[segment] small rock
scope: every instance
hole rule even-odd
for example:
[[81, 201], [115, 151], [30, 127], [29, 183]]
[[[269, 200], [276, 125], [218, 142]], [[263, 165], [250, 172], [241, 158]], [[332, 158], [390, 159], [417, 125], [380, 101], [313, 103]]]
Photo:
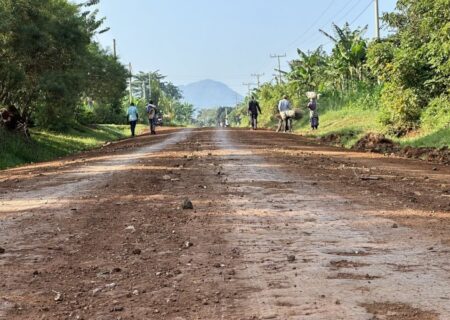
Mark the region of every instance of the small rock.
[[235, 275], [236, 273], [237, 272], [233, 269], [228, 271], [228, 275]]
[[133, 295], [138, 296], [139, 295], [139, 291], [138, 290], [134, 290], [132, 293]]
[[219, 263], [215, 263], [213, 266], [216, 268], [220, 268], [221, 266], [221, 264]]
[[398, 226], [395, 222], [392, 226], [392, 228], [398, 228]]
[[336, 300], [335, 303], [336, 305], [340, 305], [341, 304], [340, 300]]
[[106, 283], [105, 288], [112, 289], [116, 287], [116, 283], [109, 283], [111, 284], [107, 284]]
[[120, 312], [124, 310], [124, 307], [120, 306], [114, 306], [111, 310], [111, 312]]
[[95, 288], [97, 289], [93, 289], [92, 294], [95, 295], [101, 291], [103, 289], [101, 288]]
[[165, 175], [161, 178], [166, 181], [171, 180], [171, 177], [169, 175]]
[[124, 229], [127, 231], [129, 231], [133, 233], [136, 231], [135, 227], [131, 225], [132, 226], [128, 226]]
[[5, 253], [5, 249], [1, 247], [0, 248], [0, 254], [4, 254]]
[[121, 272], [123, 270], [119, 267], [116, 267], [112, 269], [112, 272], [117, 273]]
[[439, 169], [437, 167], [433, 167], [432, 169], [433, 171], [437, 171]]
[[140, 255], [142, 251], [140, 250], [142, 249], [136, 248], [131, 252], [135, 255]]
[[192, 202], [190, 200], [186, 198], [186, 200], [185, 198], [182, 204], [182, 209], [185, 210], [190, 210], [194, 209]]
[[63, 301], [63, 297], [62, 293], [58, 292], [54, 292], [56, 293], [55, 299], [54, 297], [54, 301], [60, 302]]
[[287, 261], [290, 262], [294, 262], [296, 259], [295, 255], [288, 255], [287, 257]]
[[186, 248], [191, 248], [189, 247], [193, 246], [193, 243], [189, 241], [185, 241], [183, 245], [185, 249]]

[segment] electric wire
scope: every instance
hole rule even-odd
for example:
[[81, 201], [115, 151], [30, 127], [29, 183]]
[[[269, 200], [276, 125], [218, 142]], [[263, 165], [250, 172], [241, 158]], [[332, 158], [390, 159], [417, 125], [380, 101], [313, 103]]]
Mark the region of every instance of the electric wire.
[[373, 4], [374, 0], [371, 0], [361, 13], [353, 20], [352, 21], [349, 25], [353, 25], [367, 10], [372, 4]]

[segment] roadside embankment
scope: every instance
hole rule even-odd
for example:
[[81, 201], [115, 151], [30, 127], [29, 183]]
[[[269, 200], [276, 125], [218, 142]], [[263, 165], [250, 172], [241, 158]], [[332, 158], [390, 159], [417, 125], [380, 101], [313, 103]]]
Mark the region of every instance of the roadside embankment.
[[[24, 164], [50, 160], [67, 155], [99, 147], [106, 142], [125, 138], [129, 136], [129, 126], [125, 125], [97, 125], [95, 126], [79, 126], [66, 132], [60, 133], [36, 129], [31, 129], [31, 140], [28, 140], [15, 134], [0, 130], [0, 169], [8, 168]], [[141, 133], [145, 130], [146, 126], [140, 124], [137, 129], [137, 133]]]

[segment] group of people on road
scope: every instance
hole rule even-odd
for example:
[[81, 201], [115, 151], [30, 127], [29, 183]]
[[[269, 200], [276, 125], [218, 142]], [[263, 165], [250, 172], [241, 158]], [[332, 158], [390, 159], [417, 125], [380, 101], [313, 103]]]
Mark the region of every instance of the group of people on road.
[[[150, 100], [148, 105], [146, 107], [147, 118], [148, 118], [150, 130], [150, 134], [156, 134], [156, 123], [157, 113], [158, 107], [154, 104], [153, 100]], [[131, 102], [129, 107], [127, 111], [127, 118], [130, 125], [131, 135], [133, 138], [135, 135], [135, 130], [138, 119], [139, 119], [138, 110], [134, 102]]]
[[[278, 126], [276, 131], [291, 132], [292, 130], [292, 120], [295, 115], [295, 111], [291, 109], [291, 104], [286, 94], [278, 103], [279, 121]], [[318, 95], [314, 92], [308, 92], [307, 95], [309, 99], [307, 106], [309, 110], [311, 130], [317, 130], [319, 125], [319, 117], [318, 112], [317, 101]], [[259, 114], [261, 114], [261, 109], [259, 104], [255, 97], [256, 96], [252, 96], [248, 104], [248, 113], [250, 118], [250, 122], [253, 130], [257, 130], [257, 119]]]

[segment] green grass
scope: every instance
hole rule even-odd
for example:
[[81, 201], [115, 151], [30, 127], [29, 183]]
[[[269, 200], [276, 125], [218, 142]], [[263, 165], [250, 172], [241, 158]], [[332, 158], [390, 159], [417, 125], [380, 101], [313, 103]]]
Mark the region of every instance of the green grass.
[[432, 119], [428, 119], [423, 128], [404, 137], [398, 138], [387, 135], [385, 129], [382, 124], [378, 121], [380, 112], [377, 106], [377, 96], [364, 95], [361, 99], [356, 98], [352, 101], [343, 101], [343, 107], [327, 107], [327, 101], [319, 102], [319, 130], [311, 131], [309, 123], [309, 113], [306, 111], [303, 118], [295, 123], [294, 127], [295, 131], [304, 135], [312, 137], [321, 137], [335, 134], [340, 136], [340, 144], [345, 147], [350, 148], [361, 138], [369, 133], [379, 133], [384, 134], [395, 142], [403, 146], [438, 148], [450, 146], [450, 128], [448, 124], [449, 119], [439, 115]]
[[[14, 134], [0, 130], [0, 169], [8, 168], [24, 164], [51, 160], [63, 156], [98, 147], [108, 141], [121, 139], [129, 136], [129, 126], [125, 125], [98, 125], [90, 127], [79, 126], [63, 133], [59, 133], [36, 129], [31, 129], [31, 142]], [[146, 126], [142, 125], [138, 125], [137, 132], [142, 132]]]
[[326, 110], [321, 113], [319, 109], [319, 130], [313, 132], [310, 128], [308, 111], [306, 112], [303, 118], [294, 125], [295, 131], [307, 136], [318, 137], [327, 136], [331, 134], [338, 134], [341, 138], [341, 144], [346, 147], [351, 147], [368, 132], [378, 132], [383, 129], [376, 119], [376, 111], [368, 109], [346, 108], [341, 109], [337, 109]]
[[450, 127], [445, 127], [447, 128], [443, 128], [435, 130], [421, 130], [412, 135], [406, 137], [401, 139], [393, 139], [399, 143], [403, 146], [422, 147], [436, 147], [434, 148], [449, 147], [450, 145]]

